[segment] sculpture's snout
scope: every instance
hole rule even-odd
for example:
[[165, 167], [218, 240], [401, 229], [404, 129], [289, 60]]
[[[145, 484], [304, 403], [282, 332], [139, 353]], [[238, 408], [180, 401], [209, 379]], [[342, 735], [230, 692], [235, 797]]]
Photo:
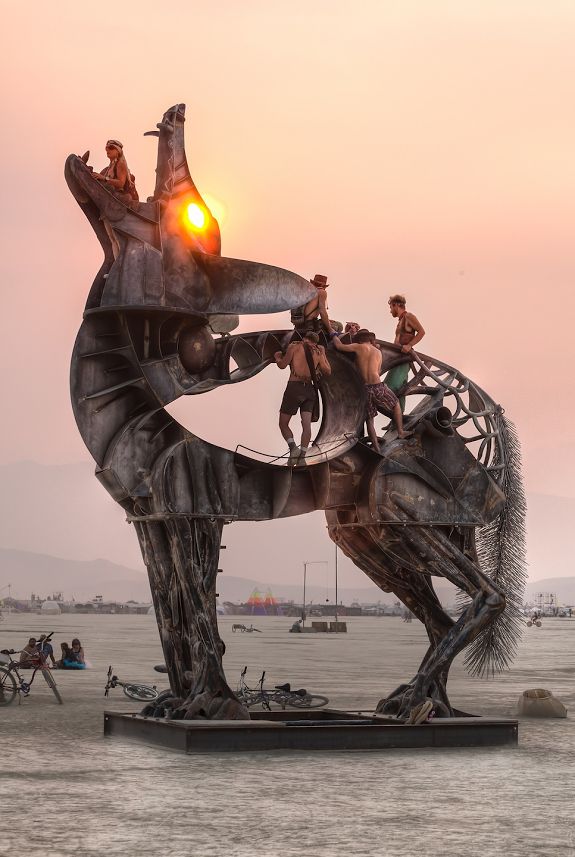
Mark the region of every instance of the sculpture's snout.
[[424, 429], [435, 436], [448, 436], [453, 434], [452, 422], [453, 416], [448, 407], [442, 405], [431, 410], [426, 416], [424, 421]]
[[432, 417], [434, 426], [443, 431], [450, 430], [452, 423], [452, 412], [445, 406], [441, 406], [434, 411]]

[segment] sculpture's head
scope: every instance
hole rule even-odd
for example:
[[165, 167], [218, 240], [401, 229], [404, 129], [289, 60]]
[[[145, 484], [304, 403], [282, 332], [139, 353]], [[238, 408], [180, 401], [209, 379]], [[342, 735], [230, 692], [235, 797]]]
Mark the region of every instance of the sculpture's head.
[[184, 143], [184, 105], [176, 105], [168, 110], [152, 135], [159, 137], [155, 194], [145, 202], [130, 206], [123, 201], [104, 183], [95, 179], [93, 171], [81, 157], [70, 155], [65, 164], [65, 177], [72, 193], [94, 229], [104, 251], [104, 262], [93, 284], [87, 304], [87, 311], [136, 307], [146, 307], [184, 312], [197, 318], [199, 324], [206, 324], [216, 315], [228, 315], [228, 328], [234, 328], [239, 314], [268, 313], [290, 309], [307, 301], [316, 292], [310, 282], [291, 272], [269, 265], [221, 257], [219, 225], [192, 180], [186, 159]]

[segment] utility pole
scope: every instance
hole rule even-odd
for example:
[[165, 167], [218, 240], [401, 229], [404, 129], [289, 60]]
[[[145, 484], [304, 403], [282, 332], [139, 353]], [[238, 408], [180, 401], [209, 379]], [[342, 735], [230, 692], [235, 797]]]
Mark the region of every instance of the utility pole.
[[335, 619], [336, 627], [335, 629], [337, 634], [338, 628], [338, 572], [338, 547], [335, 543]]

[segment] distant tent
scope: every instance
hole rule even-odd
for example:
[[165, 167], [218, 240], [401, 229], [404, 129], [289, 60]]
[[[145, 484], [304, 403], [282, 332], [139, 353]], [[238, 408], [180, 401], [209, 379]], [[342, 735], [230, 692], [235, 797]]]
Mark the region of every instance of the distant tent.
[[48, 614], [55, 615], [61, 613], [60, 607], [57, 601], [46, 600], [42, 604], [40, 609], [42, 614]]
[[266, 615], [266, 609], [264, 601], [258, 589], [256, 587], [252, 592], [247, 602], [248, 607], [249, 606], [251, 615]]
[[268, 586], [264, 600], [264, 605], [265, 611], [267, 615], [277, 615], [278, 611], [278, 604], [277, 600], [273, 595], [271, 590]]

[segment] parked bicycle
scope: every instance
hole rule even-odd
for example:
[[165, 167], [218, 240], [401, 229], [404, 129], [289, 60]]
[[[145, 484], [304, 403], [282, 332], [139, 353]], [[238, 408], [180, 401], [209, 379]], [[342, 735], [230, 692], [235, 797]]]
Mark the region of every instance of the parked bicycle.
[[18, 695], [20, 705], [22, 697], [28, 696], [37, 673], [40, 672], [56, 698], [59, 705], [64, 703], [58, 689], [50, 667], [47, 663], [45, 651], [46, 646], [55, 632], [51, 632], [40, 640], [38, 651], [29, 656], [27, 663], [33, 670], [29, 680], [25, 680], [20, 672], [24, 665], [11, 659], [11, 655], [19, 654], [21, 650], [2, 650], [2, 654], [10, 658], [8, 663], [0, 666], [0, 705], [10, 705]]
[[288, 707], [299, 708], [318, 708], [326, 705], [330, 700], [326, 697], [321, 695], [308, 693], [304, 688], [294, 690], [289, 683], [269, 688], [264, 688], [265, 670], [261, 676], [257, 688], [250, 688], [247, 684], [245, 678], [247, 671], [247, 666], [242, 670], [237, 691], [237, 696], [240, 701], [249, 708], [256, 705], [261, 705], [264, 710], [271, 711], [273, 705], [284, 710]]
[[125, 695], [129, 698], [145, 702], [149, 702], [158, 699], [159, 693], [155, 685], [151, 686], [132, 682], [127, 683], [120, 680], [117, 676], [113, 674], [113, 669], [110, 664], [107, 675], [107, 681], [105, 687], [104, 696], [108, 697], [110, 689], [118, 687], [122, 687]]

